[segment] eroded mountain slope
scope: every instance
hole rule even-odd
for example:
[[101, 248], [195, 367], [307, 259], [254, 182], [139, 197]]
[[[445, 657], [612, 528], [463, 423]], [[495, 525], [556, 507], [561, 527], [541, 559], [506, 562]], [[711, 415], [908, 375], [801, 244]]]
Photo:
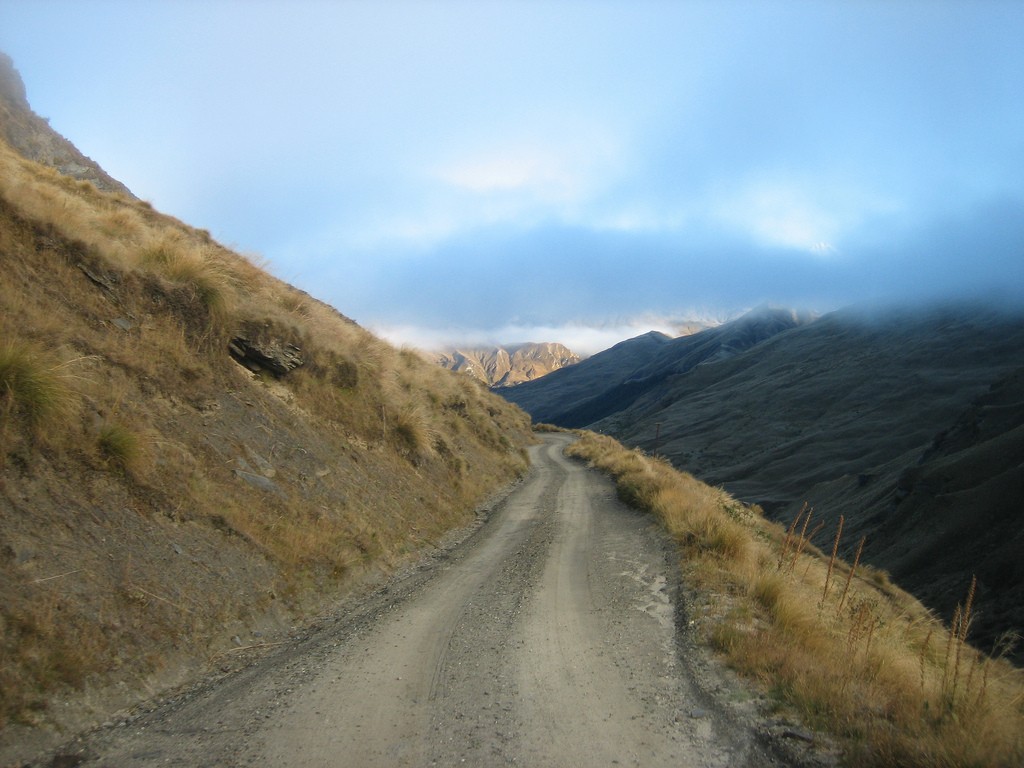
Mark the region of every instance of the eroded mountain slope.
[[469, 375], [492, 387], [509, 387], [540, 378], [562, 368], [578, 363], [581, 357], [560, 343], [545, 342], [520, 344], [506, 347], [469, 347], [436, 353], [432, 358], [444, 368]]

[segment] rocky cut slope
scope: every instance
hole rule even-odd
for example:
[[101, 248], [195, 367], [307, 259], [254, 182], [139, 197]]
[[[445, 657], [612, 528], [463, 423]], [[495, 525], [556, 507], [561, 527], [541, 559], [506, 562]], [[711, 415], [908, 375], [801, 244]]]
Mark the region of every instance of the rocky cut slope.
[[[473, 518], [478, 505], [525, 470], [529, 423], [524, 414], [467, 377], [452, 374], [382, 342], [328, 306], [267, 274], [197, 231], [122, 193], [112, 193], [29, 160], [0, 140], [0, 586], [0, 764], [4, 745], [29, 743], [47, 725], [82, 726], [141, 695], [147, 697], [211, 661], [230, 663], [232, 648], [263, 645], [360, 579], [389, 569]], [[0, 116], [0, 136], [38, 124], [8, 99]], [[41, 147], [57, 139], [42, 134], [24, 139]]]
[[[748, 502], [760, 504], [774, 518], [788, 523], [806, 501], [833, 531], [841, 514], [846, 519], [841, 550], [851, 558], [860, 536], [866, 536], [864, 556], [949, 619], [975, 573], [979, 578], [973, 638], [994, 649], [1003, 633], [1024, 630], [1021, 505], [1024, 494], [1024, 433], [1021, 429], [1021, 367], [1024, 356], [1024, 314], [964, 305], [886, 313], [839, 312], [774, 333], [751, 334], [747, 318], [672, 343], [641, 337], [564, 372], [504, 393], [538, 419], [568, 426], [587, 426], [668, 458], [676, 465]], [[754, 343], [722, 347], [725, 336]]]

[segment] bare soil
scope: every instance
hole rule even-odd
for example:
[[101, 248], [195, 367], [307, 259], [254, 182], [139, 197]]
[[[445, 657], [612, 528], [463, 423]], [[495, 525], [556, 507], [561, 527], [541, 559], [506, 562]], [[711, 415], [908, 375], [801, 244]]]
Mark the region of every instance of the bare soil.
[[532, 471], [469, 530], [370, 593], [347, 601], [311, 629], [274, 648], [239, 649], [214, 676], [182, 692], [119, 717], [28, 765], [177, 766], [379, 766], [482, 765], [583, 766], [603, 765], [752, 766], [832, 763], [833, 757], [813, 734], [765, 714], [765, 701], [742, 686], [691, 641], [673, 546], [651, 519], [619, 503], [609, 480], [562, 456], [568, 435], [549, 435], [531, 450]]

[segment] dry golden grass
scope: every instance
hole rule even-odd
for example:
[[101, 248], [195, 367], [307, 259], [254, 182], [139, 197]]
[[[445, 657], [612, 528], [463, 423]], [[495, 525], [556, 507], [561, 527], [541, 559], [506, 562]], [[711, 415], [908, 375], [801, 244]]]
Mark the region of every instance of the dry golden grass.
[[665, 462], [625, 448], [609, 438], [587, 433], [568, 450], [615, 477], [622, 499], [656, 515], [681, 544], [683, 573], [694, 589], [693, 618], [703, 638], [725, 655], [729, 664], [772, 693], [779, 705], [794, 708], [808, 724], [840, 738], [848, 764], [871, 766], [1011, 766], [1024, 764], [1024, 675], [1002, 659], [986, 657], [968, 645], [974, 587], [966, 588], [963, 606], [951, 627], [945, 627], [909, 595], [892, 586], [882, 572], [857, 565], [853, 568], [832, 554], [840, 546], [841, 532], [832, 531], [828, 557], [809, 541], [816, 526], [808, 509], [785, 530], [717, 490], [671, 468]]
[[[172, 652], [204, 657], [228, 622], [249, 621], [274, 600], [280, 614], [314, 611], [362, 571], [392, 568], [410, 553], [472, 519], [475, 506], [527, 468], [524, 446], [531, 438], [528, 417], [475, 383], [387, 345], [335, 311], [194, 230], [138, 201], [98, 191], [22, 159], [0, 142], [0, 456], [0, 727], [12, 720], [34, 722], [46, 698], [114, 670], [148, 675]], [[229, 341], [240, 332], [300, 349], [304, 364], [283, 378], [243, 370], [228, 354]]]
[[164, 236], [159, 240], [143, 248], [138, 252], [137, 263], [142, 267], [150, 269], [173, 283], [183, 286], [192, 293], [209, 311], [213, 319], [223, 319], [229, 315], [234, 303], [234, 285], [237, 280], [226, 263], [211, 249], [190, 243], [182, 236], [175, 234]]

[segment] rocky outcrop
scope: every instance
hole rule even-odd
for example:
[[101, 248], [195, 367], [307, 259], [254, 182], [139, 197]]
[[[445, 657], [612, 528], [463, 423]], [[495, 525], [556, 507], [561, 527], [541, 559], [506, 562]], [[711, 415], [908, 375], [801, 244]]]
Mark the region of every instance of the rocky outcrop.
[[245, 335], [239, 335], [232, 338], [228, 348], [232, 357], [243, 366], [254, 372], [266, 371], [277, 377], [283, 376], [304, 364], [300, 349], [295, 345], [276, 339], [261, 340]]
[[561, 343], [528, 343], [506, 347], [456, 349], [439, 353], [434, 358], [437, 363], [451, 370], [471, 375], [491, 387], [509, 387], [540, 378], [552, 372], [579, 362], [582, 358]]
[[0, 51], [0, 99], [18, 109], [29, 110], [25, 86], [10, 57]]
[[0, 136], [15, 150], [24, 157], [55, 169], [66, 176], [90, 182], [103, 191], [115, 192], [134, 197], [127, 187], [110, 176], [94, 161], [83, 154], [69, 141], [53, 129], [48, 122], [33, 112], [27, 99], [24, 83], [10, 57], [0, 51]]

